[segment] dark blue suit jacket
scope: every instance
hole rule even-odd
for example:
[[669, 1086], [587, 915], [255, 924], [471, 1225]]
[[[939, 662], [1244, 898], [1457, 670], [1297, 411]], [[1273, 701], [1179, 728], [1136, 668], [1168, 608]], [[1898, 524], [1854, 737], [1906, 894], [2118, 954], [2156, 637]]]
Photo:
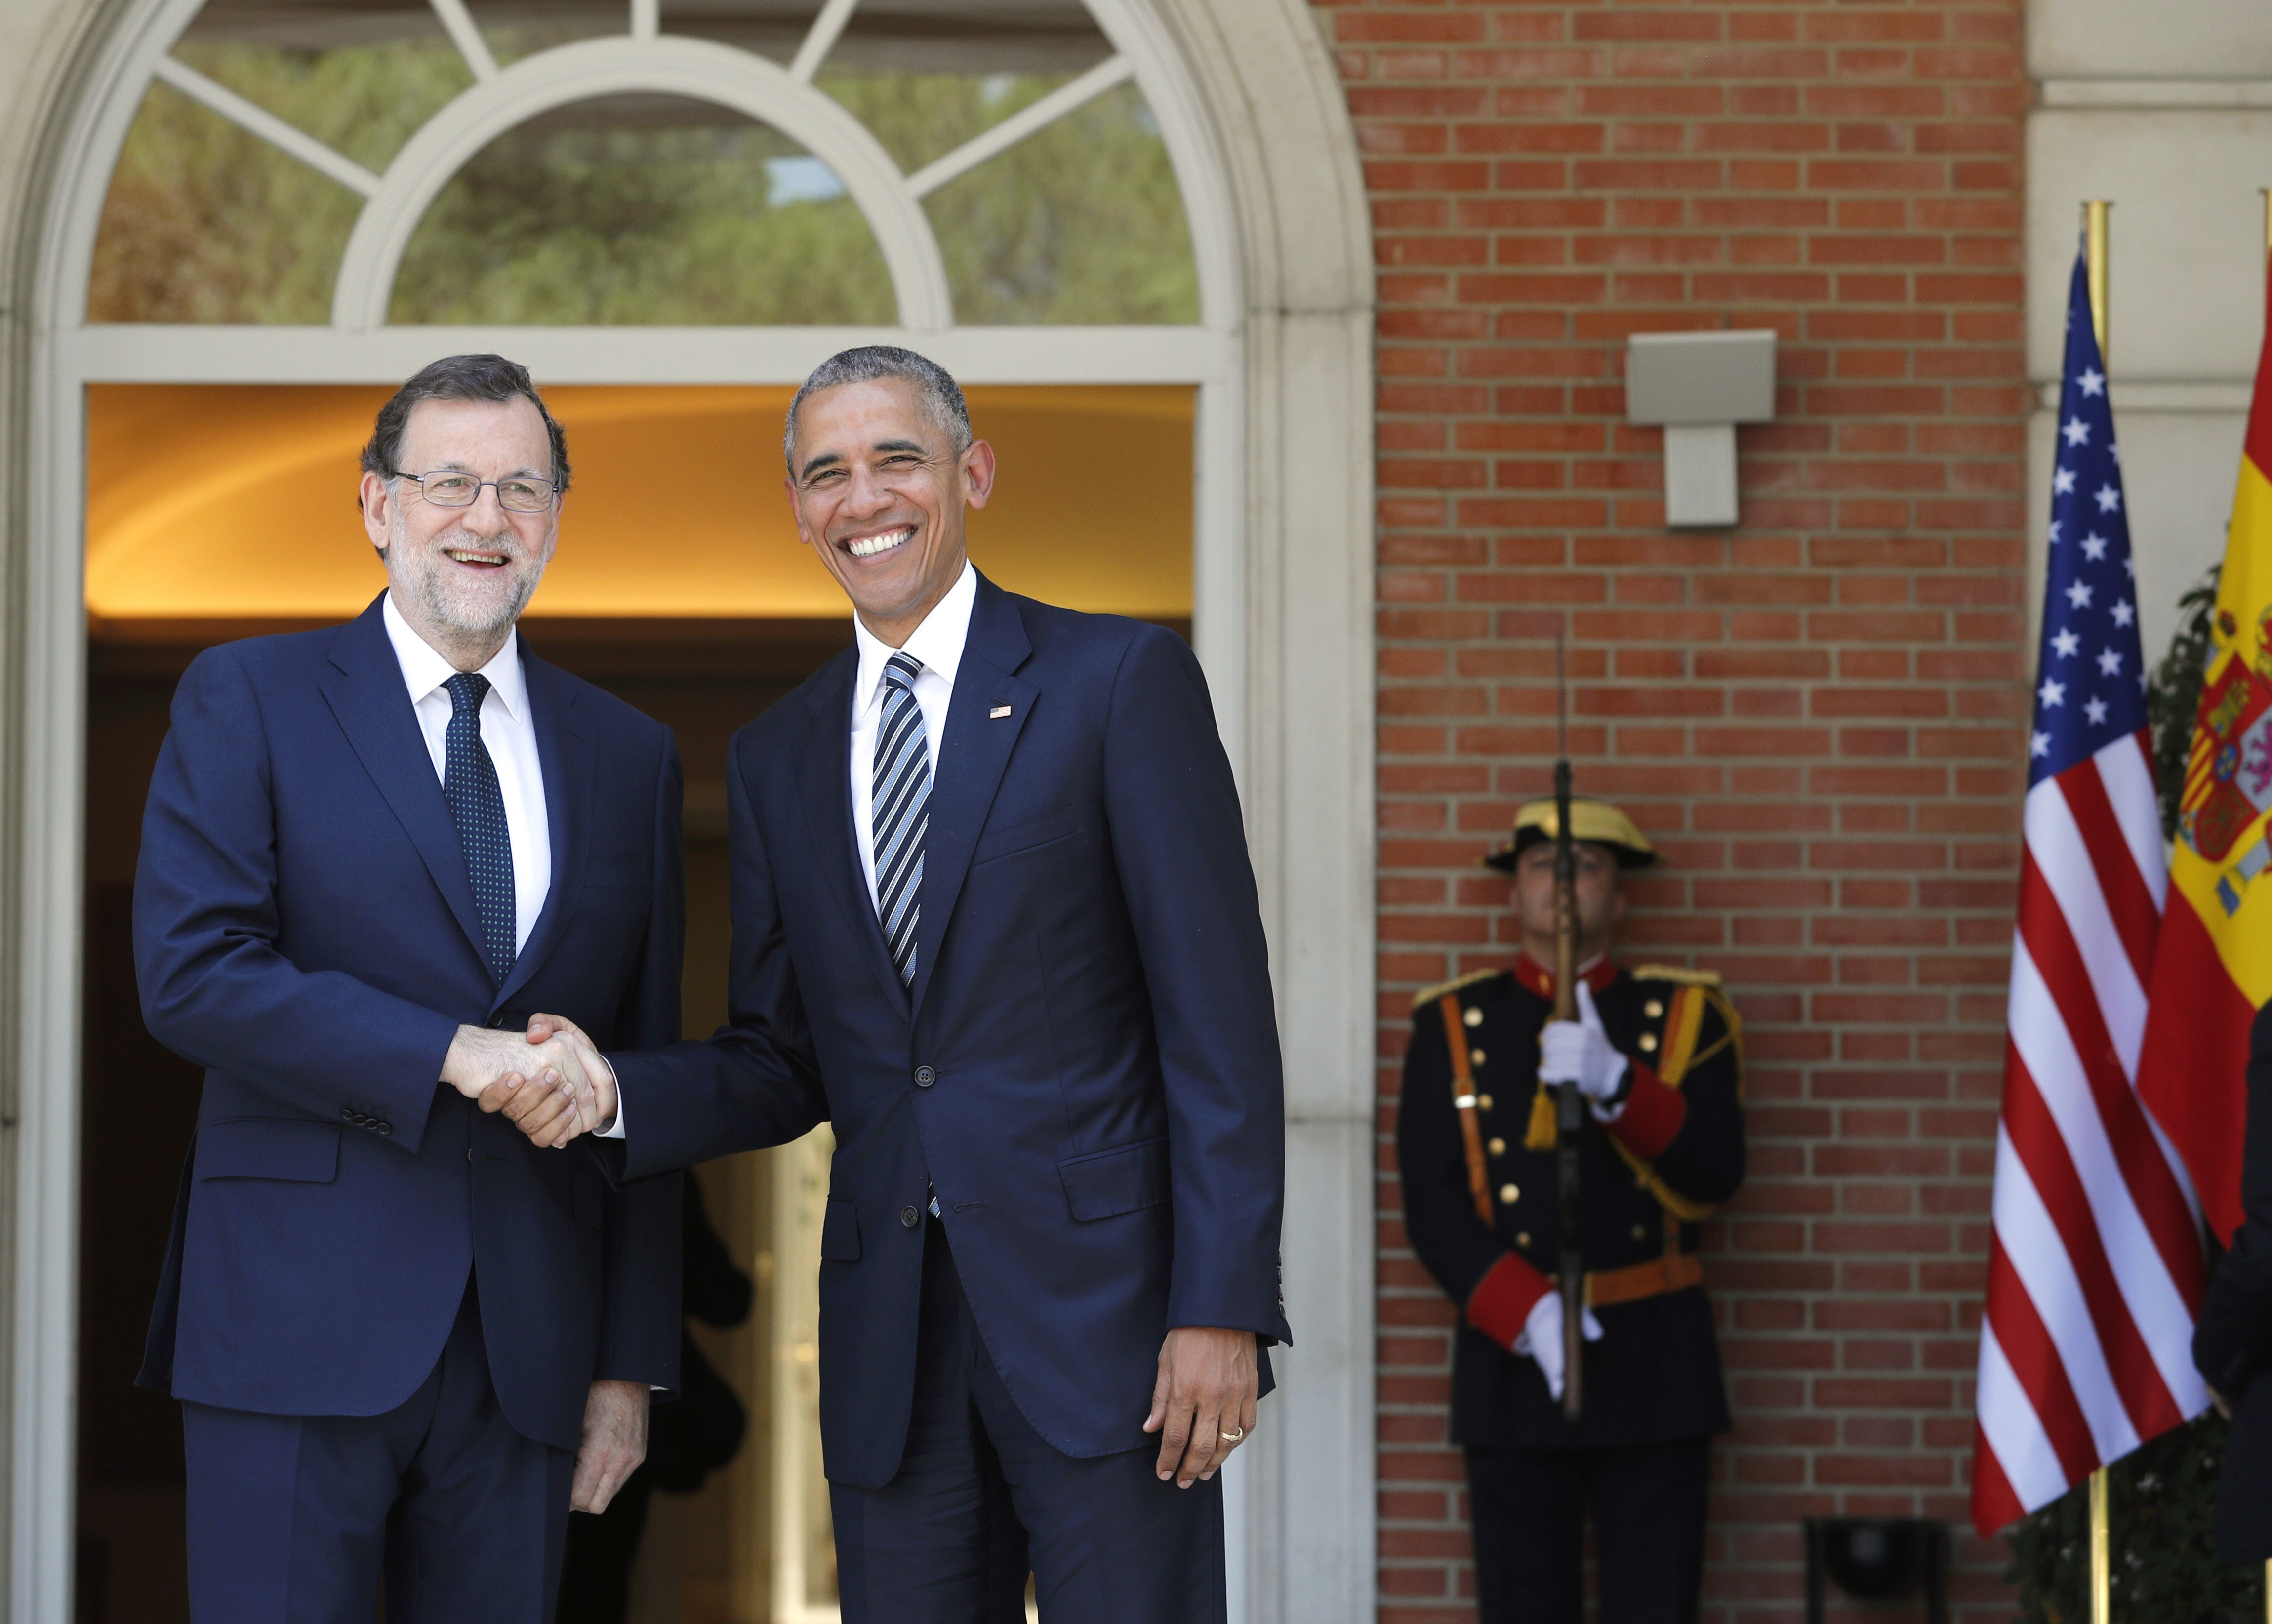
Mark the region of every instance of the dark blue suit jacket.
[[1140, 1448], [1163, 1334], [1173, 1325], [1226, 1326], [1288, 1338], [1278, 1283], [1283, 1175], [1282, 1088], [1267, 954], [1236, 790], [1197, 661], [1174, 633], [1133, 621], [1073, 613], [1005, 593], [981, 579], [930, 797], [916, 983], [906, 990], [891, 962], [856, 856], [847, 769], [857, 650], [848, 650], [735, 738], [729, 774], [734, 927], [729, 1024], [706, 1043], [612, 1057], [624, 1096], [627, 1171], [636, 1175], [795, 1138], [828, 1119], [837, 1139], [821, 1242], [821, 1409], [827, 1477], [874, 1487], [895, 1475], [910, 1414], [926, 1186], [934, 1186], [965, 1288], [992, 1358], [1028, 1418], [1059, 1450], [1087, 1457]]
[[377, 1415], [407, 1400], [435, 1366], [475, 1270], [491, 1372], [505, 1416], [522, 1434], [562, 1448], [578, 1445], [588, 1384], [604, 1377], [675, 1388], [679, 1340], [679, 1185], [676, 1177], [611, 1188], [589, 1148], [545, 1151], [436, 1080], [460, 1024], [519, 1028], [536, 1009], [562, 1012], [617, 1044], [666, 1044], [678, 1036], [683, 902], [680, 765], [667, 728], [527, 653], [524, 667], [542, 767], [554, 868], [545, 909], [501, 990], [486, 969], [463, 853], [377, 604], [347, 626], [228, 644], [201, 654], [181, 679], [147, 806], [136, 886], [135, 950], [146, 1022], [160, 1041], [208, 1070], [140, 1381], [202, 1403], [279, 1414]]

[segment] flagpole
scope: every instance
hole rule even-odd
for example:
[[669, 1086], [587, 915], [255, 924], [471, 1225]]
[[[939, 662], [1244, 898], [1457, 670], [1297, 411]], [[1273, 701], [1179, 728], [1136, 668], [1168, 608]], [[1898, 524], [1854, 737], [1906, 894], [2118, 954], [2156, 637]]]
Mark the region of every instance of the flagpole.
[[[2258, 189], [2263, 202], [2264, 221], [2264, 259], [2261, 264], [2268, 274], [2272, 274], [2272, 187]], [[2267, 1559], [2263, 1569], [2263, 1604], [2266, 1624], [2272, 1624], [2272, 1559]]]
[[2111, 370], [2108, 358], [2109, 309], [2109, 215], [2111, 203], [2103, 199], [2090, 199], [2082, 204], [2088, 288], [2093, 328], [2101, 357], [2101, 365]]
[[[2086, 281], [2093, 331], [2100, 355], [2100, 365], [2111, 373], [2108, 352], [2109, 320], [2109, 201], [2091, 198], [2082, 204]], [[2090, 1624], [2111, 1624], [2111, 1543], [2107, 1473], [2103, 1466], [2091, 1473], [2089, 1479]]]
[[[2259, 188], [2259, 193], [2263, 201], [2264, 224], [2264, 260], [2261, 263], [2268, 274], [2272, 274], [2272, 188]], [[2263, 1605], [2266, 1624], [2272, 1624], [2272, 1559], [2268, 1559], [2263, 1565]]]
[[2089, 1475], [2089, 1624], [2111, 1624], [2111, 1544], [2108, 1506], [2109, 1492], [2106, 1469], [2101, 1466]]

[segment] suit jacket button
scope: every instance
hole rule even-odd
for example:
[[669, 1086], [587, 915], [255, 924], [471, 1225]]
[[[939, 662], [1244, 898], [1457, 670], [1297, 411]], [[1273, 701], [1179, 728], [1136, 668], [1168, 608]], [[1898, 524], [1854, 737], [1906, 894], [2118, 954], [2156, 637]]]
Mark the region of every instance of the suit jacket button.
[[392, 1123], [381, 1120], [375, 1125], [375, 1131], [382, 1136], [391, 1135], [392, 1130]]
[[916, 1228], [921, 1221], [921, 1214], [916, 1207], [910, 1205], [903, 1208], [899, 1216], [904, 1227], [911, 1230]]
[[927, 1065], [919, 1066], [914, 1072], [914, 1081], [916, 1086], [925, 1088], [932, 1086], [938, 1078], [934, 1068]]
[[350, 1108], [343, 1106], [340, 1113], [342, 1119], [351, 1123], [355, 1120], [356, 1113]]

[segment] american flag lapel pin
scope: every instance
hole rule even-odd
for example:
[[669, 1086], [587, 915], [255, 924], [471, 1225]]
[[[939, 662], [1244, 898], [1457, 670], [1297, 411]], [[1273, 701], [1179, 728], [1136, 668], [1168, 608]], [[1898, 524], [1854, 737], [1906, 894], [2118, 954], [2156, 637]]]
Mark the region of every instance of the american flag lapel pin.
[[989, 712], [990, 719], [1001, 719], [1008, 717], [1013, 714], [1013, 707], [1005, 704], [993, 707]]

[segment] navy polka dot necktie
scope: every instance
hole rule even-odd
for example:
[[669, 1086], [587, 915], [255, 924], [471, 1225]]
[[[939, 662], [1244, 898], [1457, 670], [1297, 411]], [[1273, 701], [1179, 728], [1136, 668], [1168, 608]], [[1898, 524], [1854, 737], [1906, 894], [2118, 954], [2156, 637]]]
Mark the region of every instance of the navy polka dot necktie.
[[480, 708], [492, 685], [479, 674], [459, 673], [445, 683], [453, 707], [446, 735], [444, 794], [460, 839], [482, 929], [484, 954], [494, 981], [501, 986], [517, 957], [516, 894], [511, 838], [495, 765], [480, 736]]

